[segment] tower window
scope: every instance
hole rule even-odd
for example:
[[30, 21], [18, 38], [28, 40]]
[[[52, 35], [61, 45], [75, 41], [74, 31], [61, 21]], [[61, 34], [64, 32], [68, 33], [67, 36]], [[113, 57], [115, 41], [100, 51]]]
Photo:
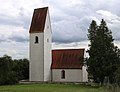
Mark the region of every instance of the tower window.
[[63, 69], [61, 72], [61, 78], [64, 79], [65, 79], [65, 71]]
[[49, 42], [49, 39], [47, 39], [47, 42]]
[[47, 30], [49, 27], [50, 26], [47, 26]]
[[36, 37], [35, 35], [35, 43], [36, 43], [40, 42], [37, 40], [39, 40], [37, 35]]

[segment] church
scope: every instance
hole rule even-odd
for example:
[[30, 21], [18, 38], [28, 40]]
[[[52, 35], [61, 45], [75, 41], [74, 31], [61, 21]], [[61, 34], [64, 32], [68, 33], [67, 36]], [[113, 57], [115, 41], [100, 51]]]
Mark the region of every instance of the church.
[[82, 64], [84, 58], [85, 50], [84, 48], [78, 49], [60, 49], [52, 50], [52, 34], [50, 18], [49, 11], [48, 7], [42, 7], [44, 8], [39, 8], [35, 9], [33, 15], [31, 25], [29, 31], [30, 37], [29, 50], [30, 56], [29, 54], [30, 60], [29, 79], [29, 81], [34, 81], [49, 82], [88, 82], [88, 77], [87, 68], [86, 66]]

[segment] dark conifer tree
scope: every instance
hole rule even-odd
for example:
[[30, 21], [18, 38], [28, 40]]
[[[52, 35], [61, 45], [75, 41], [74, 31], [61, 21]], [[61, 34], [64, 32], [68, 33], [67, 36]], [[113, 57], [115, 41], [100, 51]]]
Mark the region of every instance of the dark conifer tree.
[[[117, 68], [116, 66], [119, 62], [119, 59], [116, 52], [115, 51], [115, 47], [113, 41], [112, 33], [108, 28], [105, 21], [102, 19], [100, 26], [96, 27], [96, 26], [95, 22], [92, 21], [88, 30], [88, 37], [90, 41], [90, 46], [89, 44], [90, 49], [88, 51], [90, 57], [89, 58], [87, 63], [88, 65], [88, 70], [90, 74], [92, 74], [95, 81], [96, 82], [104, 83], [103, 82], [105, 77], [108, 77], [111, 83], [112, 81], [113, 83], [114, 72], [115, 72]], [[92, 24], [94, 23], [95, 25]], [[94, 26], [91, 26], [92, 25]]]

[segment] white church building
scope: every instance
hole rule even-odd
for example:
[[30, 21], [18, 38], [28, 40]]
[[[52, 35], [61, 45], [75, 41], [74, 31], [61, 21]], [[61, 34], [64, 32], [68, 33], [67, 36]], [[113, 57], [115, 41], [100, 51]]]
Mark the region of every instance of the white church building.
[[43, 7], [45, 8], [39, 8], [34, 10], [33, 16], [29, 32], [30, 34], [30, 63], [29, 76], [29, 80], [32, 81], [40, 81], [44, 82], [48, 81], [55, 82], [88, 82], [88, 74], [86, 70], [86, 66], [83, 66], [82, 61], [84, 59], [85, 49], [62, 49], [52, 50], [52, 46], [51, 48], [52, 42], [52, 34], [50, 18], [48, 7]]

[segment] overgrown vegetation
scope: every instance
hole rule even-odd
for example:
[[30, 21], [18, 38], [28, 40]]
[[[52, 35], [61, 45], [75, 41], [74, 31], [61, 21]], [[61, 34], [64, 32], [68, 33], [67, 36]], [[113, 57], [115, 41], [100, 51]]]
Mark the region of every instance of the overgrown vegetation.
[[6, 55], [2, 56], [4, 57], [0, 57], [0, 85], [13, 84], [20, 82], [19, 81], [19, 80], [28, 79], [29, 75], [29, 61], [26, 59], [13, 60], [10, 56]]

